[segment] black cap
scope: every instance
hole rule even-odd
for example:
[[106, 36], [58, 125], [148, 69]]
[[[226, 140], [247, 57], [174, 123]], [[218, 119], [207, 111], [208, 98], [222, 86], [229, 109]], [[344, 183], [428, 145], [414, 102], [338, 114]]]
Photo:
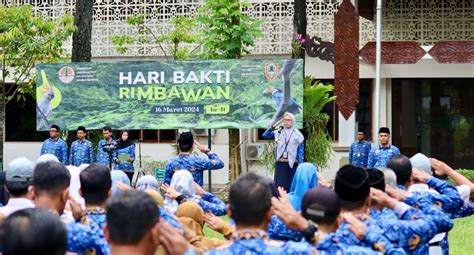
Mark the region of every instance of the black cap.
[[334, 219], [339, 215], [341, 208], [340, 200], [337, 194], [332, 190], [322, 186], [320, 186], [309, 190], [303, 195], [301, 207], [302, 209], [302, 215], [307, 219], [317, 222]]
[[180, 134], [178, 141], [179, 147], [183, 149], [190, 149], [194, 142], [193, 134], [190, 132], [184, 132]]
[[83, 126], [79, 126], [77, 129], [77, 131], [81, 131], [86, 132], [86, 128]]
[[349, 165], [344, 166], [337, 172], [335, 182], [335, 190], [338, 195], [340, 199], [353, 202], [364, 200], [368, 197], [370, 190], [367, 171], [361, 168]]
[[381, 127], [379, 130], [378, 134], [379, 132], [379, 134], [382, 133], [390, 134], [390, 129], [386, 127]]
[[54, 125], [51, 125], [50, 129], [54, 129], [53, 128], [57, 130], [55, 131], [60, 131], [60, 127], [58, 125], [52, 124]]
[[366, 170], [368, 174], [369, 183], [370, 187], [372, 187], [380, 190], [385, 191], [385, 179], [384, 174], [381, 170], [373, 168], [370, 168]]

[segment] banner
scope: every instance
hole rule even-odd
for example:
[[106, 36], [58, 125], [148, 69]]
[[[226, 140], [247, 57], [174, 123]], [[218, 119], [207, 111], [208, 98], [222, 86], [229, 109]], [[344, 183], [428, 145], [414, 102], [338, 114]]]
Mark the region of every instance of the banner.
[[48, 130], [51, 124], [59, 125], [62, 129], [73, 130], [80, 126], [84, 126], [89, 129], [99, 129], [106, 125], [116, 129], [165, 129], [188, 128], [266, 128], [278, 124], [285, 112], [293, 113], [296, 117], [298, 127], [302, 128], [303, 82], [303, 60], [267, 59], [238, 59], [236, 60], [184, 61], [169, 62], [161, 61], [72, 63], [37, 65], [37, 97], [37, 130]]

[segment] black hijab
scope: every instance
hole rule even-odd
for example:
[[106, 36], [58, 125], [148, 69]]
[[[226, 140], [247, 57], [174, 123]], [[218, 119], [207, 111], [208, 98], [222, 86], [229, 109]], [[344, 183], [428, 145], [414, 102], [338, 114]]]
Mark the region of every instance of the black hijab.
[[122, 138], [123, 133], [127, 133], [129, 136], [129, 132], [126, 130], [122, 130], [120, 136], [120, 137], [117, 141], [116, 149], [122, 149], [130, 146], [134, 143], [130, 141], [130, 138], [127, 138], [127, 139], [125, 142]]

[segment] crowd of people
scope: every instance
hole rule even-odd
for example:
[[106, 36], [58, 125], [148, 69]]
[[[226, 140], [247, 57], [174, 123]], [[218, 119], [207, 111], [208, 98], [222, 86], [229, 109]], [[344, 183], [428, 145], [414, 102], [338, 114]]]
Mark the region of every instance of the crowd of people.
[[[54, 136], [60, 127], [51, 127], [51, 140], [46, 141], [43, 149], [53, 154], [45, 153], [33, 162], [24, 157], [18, 158], [8, 164], [2, 180], [10, 198], [0, 210], [0, 251], [4, 254], [110, 254], [114, 255], [191, 254], [449, 254], [448, 234], [453, 226], [453, 219], [474, 214], [469, 198], [474, 189], [474, 184], [441, 161], [418, 154], [410, 158], [393, 152], [396, 147], [384, 144], [366, 151], [375, 155], [372, 167], [360, 166], [358, 157], [351, 159], [351, 164], [340, 167], [332, 184], [319, 174], [315, 165], [300, 158], [297, 162], [287, 157], [296, 157], [302, 139], [294, 136], [289, 117], [282, 133], [276, 135], [282, 141], [280, 163], [287, 163], [281, 169], [296, 168], [289, 181], [289, 188], [277, 185], [273, 179], [252, 173], [244, 174], [231, 184], [227, 201], [223, 201], [214, 194], [203, 190], [203, 171], [222, 168], [225, 164], [216, 154], [195, 142], [191, 133], [183, 132], [178, 139], [179, 155], [166, 163], [164, 182], [148, 175], [140, 177], [133, 186], [126, 171], [115, 164], [113, 171], [102, 161], [85, 163], [76, 159], [85, 155], [91, 159], [93, 153], [87, 151], [89, 145], [79, 133], [86, 130], [78, 128], [78, 140], [70, 149], [80, 147], [83, 152], [64, 157], [61, 140]], [[205, 224], [224, 238], [207, 237], [204, 232]], [[387, 129], [381, 129], [378, 137], [388, 140]], [[442, 180], [440, 176], [449, 176], [455, 184]], [[192, 153], [196, 148], [204, 155], [198, 156]], [[230, 220], [224, 220], [222, 215], [228, 215]], [[130, 145], [125, 137], [123, 144]], [[295, 148], [288, 149], [288, 144]]]

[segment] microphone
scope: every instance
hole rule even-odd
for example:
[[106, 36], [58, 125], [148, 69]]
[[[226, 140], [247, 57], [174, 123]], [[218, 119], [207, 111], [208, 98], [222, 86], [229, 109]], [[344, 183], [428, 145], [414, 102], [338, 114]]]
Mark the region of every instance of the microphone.
[[284, 127], [282, 126], [281, 125], [278, 129], [278, 133], [282, 134], [281, 133]]

